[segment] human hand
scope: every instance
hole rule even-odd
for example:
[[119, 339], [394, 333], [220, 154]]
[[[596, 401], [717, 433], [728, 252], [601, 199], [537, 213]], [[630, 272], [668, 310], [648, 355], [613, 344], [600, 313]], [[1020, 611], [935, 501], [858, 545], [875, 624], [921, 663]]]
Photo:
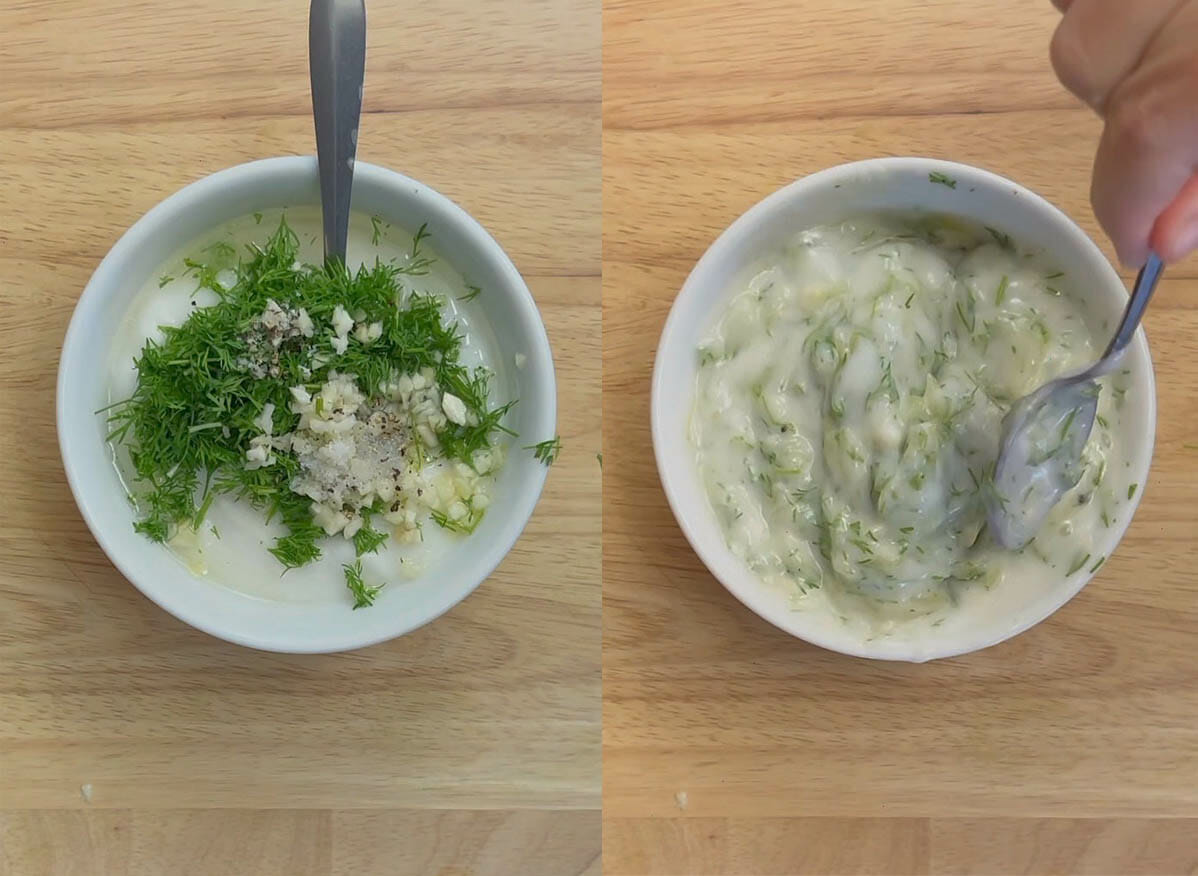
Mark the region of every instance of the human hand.
[[1130, 267], [1143, 264], [1151, 247], [1167, 262], [1177, 261], [1198, 248], [1198, 0], [1052, 0], [1064, 14], [1051, 43], [1052, 63], [1062, 83], [1105, 118], [1105, 125], [1095, 159], [1091, 195], [1094, 212], [1114, 244], [1121, 260]]

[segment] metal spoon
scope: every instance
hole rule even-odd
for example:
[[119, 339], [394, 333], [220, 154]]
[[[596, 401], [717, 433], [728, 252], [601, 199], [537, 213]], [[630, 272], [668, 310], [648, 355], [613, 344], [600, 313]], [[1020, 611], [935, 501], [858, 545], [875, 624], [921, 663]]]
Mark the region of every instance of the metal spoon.
[[310, 74], [321, 193], [325, 261], [338, 259], [345, 262], [353, 172], [363, 91], [365, 52], [365, 15], [364, 0], [311, 0], [309, 25]]
[[1063, 494], [1077, 485], [1081, 472], [1080, 459], [1095, 419], [1099, 389], [1095, 380], [1115, 369], [1135, 332], [1163, 271], [1164, 263], [1152, 252], [1138, 276], [1119, 327], [1101, 359], [1080, 373], [1053, 380], [1016, 402], [1006, 416], [994, 481], [995, 490], [986, 499], [990, 532], [1001, 546], [1012, 549], [1022, 547], [1036, 535], [1044, 520]]

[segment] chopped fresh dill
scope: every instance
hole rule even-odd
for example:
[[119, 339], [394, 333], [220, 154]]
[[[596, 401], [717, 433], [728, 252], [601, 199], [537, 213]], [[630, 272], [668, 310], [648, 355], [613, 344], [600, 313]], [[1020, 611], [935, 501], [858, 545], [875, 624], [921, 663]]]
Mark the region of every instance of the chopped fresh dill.
[[1007, 275], [1003, 275], [996, 292], [996, 305], [1001, 307], [1005, 299], [1009, 284], [1009, 279]]
[[943, 173], [939, 172], [931, 172], [929, 175], [929, 181], [933, 183], [943, 185], [954, 190], [957, 186], [957, 181]]
[[1133, 498], [1137, 490], [1138, 484], [1134, 483], [1128, 487], [1127, 496], [1128, 500]]
[[[490, 447], [498, 433], [511, 433], [501, 421], [514, 402], [491, 408], [488, 370], [467, 368], [458, 362], [463, 339], [456, 325], [443, 319], [441, 299], [406, 287], [401, 278], [427, 271], [433, 260], [419, 249], [429, 232], [422, 225], [405, 264], [375, 261], [350, 272], [340, 261], [321, 266], [297, 266], [299, 239], [283, 219], [277, 229], [262, 243], [250, 244], [240, 261], [232, 245], [222, 240], [203, 249], [209, 260], [185, 259], [187, 271], [219, 296], [215, 305], [196, 309], [182, 325], [163, 327], [161, 340], [147, 340], [135, 361], [139, 380], [132, 396], [110, 407], [110, 440], [127, 448], [135, 503], [140, 515], [134, 529], [158, 542], [169, 540], [179, 524], [199, 525], [216, 495], [227, 494], [243, 500], [283, 526], [286, 532], [268, 549], [285, 568], [297, 568], [320, 558], [325, 531], [313, 521], [311, 499], [290, 490], [301, 467], [292, 451], [275, 448], [275, 464], [246, 468], [246, 450], [262, 431], [256, 422], [267, 405], [274, 405], [274, 435], [295, 431], [300, 416], [292, 411], [291, 386], [320, 387], [333, 371], [354, 375], [364, 396], [374, 399], [394, 376], [430, 370], [439, 389], [460, 399], [469, 413], [464, 425], [448, 422], [436, 433], [441, 455], [473, 466], [475, 453]], [[308, 343], [298, 336], [278, 345], [276, 366], [263, 377], [255, 377], [246, 364], [250, 349], [250, 329], [272, 300], [282, 307], [305, 308], [316, 330]], [[381, 336], [368, 344], [352, 340], [341, 356], [313, 355], [318, 348], [327, 350], [336, 307], [360, 315], [355, 321], [381, 324]], [[386, 536], [366, 523], [353, 539], [359, 554], [377, 550]], [[230, 270], [235, 278], [227, 289], [216, 280], [217, 271]]]
[[904, 305], [906, 309], [910, 309], [911, 304], [916, 294], [913, 290], [906, 300]]
[[354, 598], [353, 610], [372, 606], [377, 596], [384, 585], [368, 586], [363, 579], [361, 560], [359, 559], [352, 564], [343, 565], [346, 586]]
[[1076, 417], [1077, 409], [1073, 408], [1069, 412], [1061, 428], [1058, 440], [1062, 446], [1067, 440], [1070, 428]]
[[546, 465], [552, 465], [556, 460], [561, 450], [562, 444], [560, 436], [555, 436], [554, 438], [543, 441], [536, 444], [524, 446], [525, 450], [533, 450], [535, 458]]
[[1002, 232], [990, 226], [986, 226], [985, 229], [993, 238], [998, 245], [1004, 250], [1010, 252], [1014, 250], [1014, 245], [1012, 239], [1009, 235]]
[[1106, 557], [1105, 556], [1098, 558], [1097, 562], [1088, 570], [1091, 574], [1095, 573], [1103, 564], [1105, 561]]
[[1091, 559], [1091, 554], [1087, 553], [1085, 555], [1075, 559], [1068, 571], [1066, 576], [1070, 576], [1081, 569]]
[[370, 524], [366, 522], [353, 537], [356, 553], [359, 557], [367, 553], [375, 553], [388, 538], [387, 534], [374, 529]]
[[1066, 274], [1062, 271], [1058, 271], [1051, 274], [1044, 279], [1049, 280], [1055, 280], [1063, 278]]
[[263, 217], [263, 213], [258, 211], [254, 211], [253, 216], [256, 224], [261, 224]]
[[379, 245], [382, 238], [382, 220], [377, 216], [371, 216], [370, 220], [372, 228], [372, 245], [377, 246]]
[[160, 277], [158, 283], [158, 287], [162, 288], [173, 281], [175, 278], [169, 275], [164, 275]]
[[408, 258], [408, 263], [404, 268], [402, 272], [414, 276], [426, 275], [434, 260], [421, 255], [420, 245], [429, 235], [427, 228], [427, 223], [423, 223], [413, 237], [412, 246]]
[[450, 518], [444, 513], [437, 511], [432, 512], [431, 517], [436, 524], [442, 528], [458, 534], [465, 535], [473, 533], [483, 518], [483, 512], [474, 508], [472, 504], [467, 501], [467, 512], [464, 517], [457, 519]]
[[231, 266], [234, 261], [237, 257], [237, 251], [235, 246], [227, 241], [221, 240], [211, 243], [200, 252], [210, 254], [209, 261], [214, 263], [215, 267], [222, 268]]
[[458, 300], [467, 302], [475, 300], [482, 291], [480, 287], [473, 285], [466, 285], [467, 292], [459, 297], [458, 295]]
[[956, 303], [956, 311], [962, 323], [971, 334], [975, 331], [976, 323], [976, 316], [973, 305], [973, 301], [970, 299], [968, 310], [968, 317], [966, 314], [966, 309], [959, 299]]
[[596, 458], [602, 471], [603, 465], [603, 456], [602, 452], [596, 452]]

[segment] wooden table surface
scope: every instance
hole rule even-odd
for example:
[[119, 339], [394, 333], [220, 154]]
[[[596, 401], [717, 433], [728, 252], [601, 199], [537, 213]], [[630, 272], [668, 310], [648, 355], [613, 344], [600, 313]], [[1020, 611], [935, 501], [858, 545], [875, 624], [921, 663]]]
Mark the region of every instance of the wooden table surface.
[[65, 483], [56, 443], [53, 409], [57, 352], [75, 301], [99, 260], [136, 217], [187, 182], [245, 159], [314, 152], [307, 73], [307, 4], [277, 0], [15, 0], [0, 6], [0, 460], [0, 874], [422, 874], [597, 874], [599, 870], [600, 421], [599, 10], [594, 0], [440, 0], [431, 4], [370, 0], [367, 75], [359, 157], [418, 177], [456, 200], [492, 231], [525, 275], [544, 314], [557, 362], [563, 450], [533, 521], [501, 568], [469, 599], [432, 625], [397, 641], [342, 656], [283, 656], [244, 650], [192, 630], [148, 602], [111, 567], [80, 519]]
[[1088, 203], [1089, 167], [1100, 124], [1057, 85], [1048, 62], [1048, 43], [1057, 16], [1048, 1], [782, 0], [607, 0], [604, 13], [603, 263], [604, 447], [604, 872], [608, 874], [1089, 873], [1198, 873], [1198, 541], [1194, 537], [1198, 462], [1198, 261], [1172, 267], [1147, 316], [1160, 402], [1155, 462], [1142, 505], [1122, 546], [1083, 593], [1044, 624], [1006, 644], [958, 659], [920, 666], [865, 662], [825, 652], [780, 633], [739, 604], [701, 566], [676, 527], [659, 486], [649, 443], [648, 396], [653, 353], [667, 310], [691, 266], [722, 229], [751, 204], [794, 178], [835, 163], [878, 155], [925, 154], [979, 164], [1025, 183], [1059, 205], [1103, 243]]

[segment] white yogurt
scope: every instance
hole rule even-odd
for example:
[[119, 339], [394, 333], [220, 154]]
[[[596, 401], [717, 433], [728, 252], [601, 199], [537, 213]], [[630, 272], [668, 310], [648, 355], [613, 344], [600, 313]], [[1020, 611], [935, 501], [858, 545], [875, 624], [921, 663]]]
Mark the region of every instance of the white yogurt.
[[1005, 236], [930, 217], [873, 217], [798, 234], [791, 246], [762, 260], [730, 302], [703, 347], [690, 430], [700, 474], [729, 546], [766, 584], [792, 593], [796, 608], [824, 608], [872, 636], [916, 615], [934, 624], [986, 591], [1005, 591], [1016, 600], [1072, 574], [1084, 574], [1103, 560], [1093, 547], [1104, 527], [1115, 526], [1127, 497], [1120, 410], [1124, 374], [1104, 382], [1096, 427], [1085, 451], [1078, 484], [1053, 511], [1034, 542], [1020, 553], [1001, 550], [986, 535], [984, 499], [997, 454], [1003, 416], [1013, 401], [1050, 379], [1092, 361], [1107, 327], [1093, 324], [1068, 288], [1069, 280], [1040, 258], [1019, 252]]
[[[198, 532], [183, 529], [167, 545], [193, 573], [214, 582], [263, 599], [297, 602], [324, 602], [346, 596], [342, 565], [355, 560], [353, 544], [338, 536], [321, 540], [322, 558], [304, 567], [286, 572], [268, 549], [285, 530], [278, 522], [265, 523], [261, 512], [227, 495], [216, 496]], [[183, 260], [223, 240], [243, 254], [246, 243], [263, 241], [276, 229], [282, 215], [299, 238], [301, 263], [319, 263], [322, 258], [321, 219], [318, 208], [273, 209], [240, 218], [181, 249], [145, 282], [114, 338], [110, 363], [110, 403], [131, 396], [138, 382], [135, 361], [147, 339], [161, 340], [160, 326], [180, 326], [195, 309], [216, 303], [217, 296], [208, 289], [197, 290], [195, 278], [185, 277]], [[403, 278], [404, 284], [445, 299], [444, 318], [456, 322], [463, 337], [460, 362], [470, 369], [483, 365], [495, 373], [491, 394], [493, 405], [513, 398], [514, 378], [500, 355], [500, 347], [476, 302], [461, 300], [468, 283], [436, 250], [436, 228], [429, 229], [433, 236], [421, 242], [422, 253], [436, 259], [427, 275]], [[362, 556], [363, 576], [369, 585], [402, 586], [403, 581], [436, 573], [438, 560], [459, 545], [463, 539], [429, 522], [423, 528], [423, 543], [405, 546], [390, 538], [377, 553]], [[352, 268], [374, 259], [403, 261], [412, 248], [411, 234], [380, 222], [376, 225], [368, 215], [353, 213], [350, 220], [346, 263]], [[117, 453], [117, 471], [128, 485], [128, 469]]]

